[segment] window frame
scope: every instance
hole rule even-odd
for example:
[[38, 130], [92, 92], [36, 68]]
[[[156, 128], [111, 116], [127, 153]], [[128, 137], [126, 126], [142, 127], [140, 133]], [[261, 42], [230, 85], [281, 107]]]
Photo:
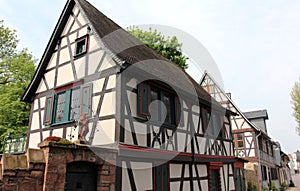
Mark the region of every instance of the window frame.
[[[81, 37], [76, 39], [75, 42], [74, 57], [74, 58], [78, 57], [87, 53], [89, 45], [89, 35], [87, 35], [89, 34], [85, 35]], [[82, 42], [83, 41], [85, 41], [85, 50], [81, 51], [82, 52], [77, 52], [78, 48], [78, 44]]]
[[[81, 87], [79, 86], [76, 86], [69, 88], [55, 92], [54, 98], [53, 113], [52, 118], [53, 116], [52, 122], [53, 120], [53, 124], [61, 124], [70, 122], [74, 121], [79, 118], [80, 114], [80, 111], [78, 115], [79, 116], [74, 117], [74, 119], [71, 119], [70, 116], [72, 100], [72, 92], [77, 89], [81, 90]], [[65, 98], [64, 111], [63, 113], [64, 117], [62, 121], [56, 121], [57, 114], [57, 110], [58, 104], [57, 106], [58, 99], [58, 95], [62, 95], [60, 94], [65, 94]], [[82, 94], [80, 90], [79, 98], [77, 99], [81, 100], [81, 98]]]
[[[162, 122], [161, 119], [158, 119], [157, 123], [163, 123], [164, 126], [168, 127], [172, 127], [172, 128], [180, 125], [183, 124], [183, 111], [181, 101], [178, 97], [175, 91], [171, 89], [165, 85], [158, 82], [148, 81], [147, 82], [143, 82], [137, 85], [137, 93], [138, 91], [137, 100], [137, 113], [139, 117], [150, 119], [151, 116], [149, 110], [149, 106], [151, 102], [151, 91], [155, 89], [157, 91], [158, 95], [157, 101], [158, 100], [163, 102], [164, 95], [168, 94], [170, 99], [170, 106], [169, 110], [170, 110], [171, 123], [166, 122], [166, 118], [164, 122]], [[159, 108], [157, 112], [161, 112]], [[160, 114], [157, 115], [160, 116]], [[143, 96], [148, 96], [146, 97]]]
[[[221, 140], [225, 138], [224, 126], [224, 122], [220, 114], [216, 112], [217, 113], [212, 113], [209, 109], [205, 108], [201, 108], [201, 113], [202, 127], [202, 131], [204, 135], [205, 133], [210, 137], [216, 138], [219, 140]], [[216, 126], [219, 125], [220, 127], [220, 133], [219, 131], [217, 136], [216, 134], [216, 130], [215, 126]], [[210, 132], [207, 132], [208, 131]]]
[[[238, 133], [234, 134], [234, 144], [236, 149], [244, 149], [245, 147], [245, 140], [244, 133]], [[243, 146], [240, 147], [238, 144], [240, 144], [238, 143], [242, 142]], [[240, 134], [242, 137], [241, 141], [239, 138], [238, 140], [238, 138]]]
[[[92, 83], [82, 84], [82, 81], [79, 82], [71, 84], [55, 89], [53, 94], [51, 94], [46, 97], [45, 109], [44, 110], [44, 125], [49, 126], [75, 122], [81, 115], [85, 115], [87, 117], [91, 117], [92, 101]], [[75, 90], [79, 90], [78, 94], [79, 103], [78, 114], [74, 117], [71, 120], [70, 112], [72, 111], [71, 107], [72, 103], [72, 92]], [[63, 119], [61, 121], [57, 121], [56, 117], [57, 117], [58, 100], [58, 96], [62, 94], [65, 94], [64, 103]], [[88, 106], [84, 113], [83, 112], [83, 102], [87, 103]], [[83, 94], [85, 89], [89, 90], [88, 91], [87, 95]]]

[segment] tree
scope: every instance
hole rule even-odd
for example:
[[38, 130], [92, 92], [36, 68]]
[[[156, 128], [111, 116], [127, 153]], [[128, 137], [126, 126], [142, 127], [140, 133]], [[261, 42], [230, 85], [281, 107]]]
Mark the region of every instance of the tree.
[[156, 30], [153, 31], [150, 27], [148, 31], [144, 31], [135, 26], [132, 26], [127, 29], [128, 32], [140, 40], [147, 46], [151, 48], [166, 58], [179, 65], [181, 68], [186, 69], [188, 68], [188, 64], [186, 62], [188, 58], [182, 54], [182, 49], [181, 51], [182, 44], [178, 42], [178, 39], [174, 36], [165, 38], [161, 33]]
[[0, 20], [0, 101], [1, 105], [0, 110], [0, 144], [1, 152], [3, 143], [5, 137], [9, 134], [13, 137], [21, 136], [26, 135], [27, 131], [30, 112], [30, 105], [26, 103], [20, 101], [22, 96], [30, 81], [34, 74], [35, 68], [33, 57], [28, 51], [27, 49], [19, 50], [17, 48], [18, 41], [15, 30], [11, 30], [7, 27], [4, 26], [3, 21]]
[[300, 135], [300, 80], [299, 78], [299, 82], [297, 82], [295, 83], [290, 95], [291, 95], [292, 103], [294, 112], [293, 110], [293, 116], [295, 117], [297, 124], [297, 125], [296, 129], [299, 135]]

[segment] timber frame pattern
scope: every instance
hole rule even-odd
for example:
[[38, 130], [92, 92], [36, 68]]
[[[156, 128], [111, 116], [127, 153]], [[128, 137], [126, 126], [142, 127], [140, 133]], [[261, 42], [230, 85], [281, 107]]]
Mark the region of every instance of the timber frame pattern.
[[[48, 136], [58, 136], [74, 141], [81, 135], [82, 140], [91, 147], [108, 147], [118, 150], [118, 156], [115, 162], [117, 166], [115, 190], [173, 190], [198, 190], [202, 191], [215, 189], [226, 191], [234, 190], [237, 186], [234, 177], [236, 159], [234, 152], [233, 138], [231, 130], [231, 120], [236, 111], [232, 112], [230, 107], [225, 109], [196, 82], [177, 66], [144, 45], [100, 12], [85, 0], [69, 0], [65, 7], [53, 33], [33, 79], [25, 93], [22, 99], [32, 104], [27, 142], [27, 148], [34, 148]], [[169, 127], [164, 123], [158, 124], [139, 114], [137, 106], [139, 86], [144, 82], [142, 76], [147, 74], [138, 71], [127, 74], [126, 69], [136, 65], [141, 61], [154, 59], [165, 63], [161, 69], [157, 69], [155, 76], [165, 77], [162, 81], [168, 84], [179, 84], [179, 89], [185, 86], [177, 76], [185, 76], [196, 91], [196, 99], [190, 99], [188, 95], [180, 97], [180, 117], [176, 116], [180, 120], [173, 127]], [[62, 91], [70, 102], [76, 102], [74, 108], [61, 109], [59, 106], [68, 104], [59, 100], [59, 96]], [[55, 116], [68, 111], [61, 123], [57, 123]], [[71, 97], [71, 93], [76, 87], [83, 91], [75, 98]], [[78, 117], [71, 120], [69, 115], [72, 111]], [[167, 75], [170, 71], [178, 74], [173, 76]], [[143, 72], [151, 70], [145, 66]], [[86, 43], [78, 45], [78, 41]], [[77, 47], [82, 45], [80, 51]], [[188, 92], [183, 88], [182, 92]]]
[[[278, 169], [279, 164], [276, 163], [275, 158], [276, 152], [279, 152], [274, 148], [278, 148], [275, 142], [268, 136], [266, 128], [262, 129], [257, 126], [247, 118], [245, 114], [240, 110], [232, 100], [231, 95], [224, 92], [224, 91], [209, 73], [205, 72], [200, 82], [201, 86], [215, 99], [225, 108], [229, 109], [233, 112], [237, 113], [237, 115], [231, 117], [232, 130], [234, 143], [234, 148], [235, 156], [244, 159], [249, 163], [257, 165], [253, 169], [258, 175], [256, 182], [251, 182], [254, 180], [246, 180], [255, 184], [261, 189], [269, 184], [274, 181], [276, 182], [276, 176], [271, 178], [271, 170], [277, 169], [277, 173], [279, 172]], [[280, 183], [275, 186], [279, 187]]]

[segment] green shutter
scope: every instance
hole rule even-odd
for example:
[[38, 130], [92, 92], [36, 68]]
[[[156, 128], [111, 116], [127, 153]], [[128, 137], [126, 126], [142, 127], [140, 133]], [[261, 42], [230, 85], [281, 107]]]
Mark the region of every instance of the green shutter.
[[51, 94], [47, 96], [46, 99], [45, 107], [44, 116], [44, 121], [43, 121], [45, 125], [50, 124], [52, 123], [52, 119], [53, 107], [54, 94]]
[[176, 113], [175, 117], [176, 121], [176, 125], [180, 125], [179, 124], [183, 125], [184, 123], [183, 116], [182, 118], [183, 111], [181, 105], [181, 103], [178, 97], [176, 97], [175, 100], [175, 111], [176, 111], [175, 115]]
[[149, 114], [149, 108], [148, 110], [149, 104], [149, 86], [146, 84], [141, 83], [141, 84], [138, 85], [138, 95], [137, 104], [138, 110], [137, 108], [138, 114], [138, 115], [143, 116], [148, 116]]
[[80, 111], [80, 115], [85, 115], [87, 117], [91, 117], [92, 115], [92, 94], [93, 90], [92, 87], [92, 83], [84, 85], [81, 88], [81, 100]]
[[162, 183], [163, 185], [162, 178], [162, 170], [161, 166], [157, 166], [153, 168], [155, 168], [155, 176], [154, 178], [156, 191], [163, 191], [163, 187]]
[[168, 164], [164, 164], [163, 166], [162, 164], [162, 174], [163, 178], [162, 176], [163, 184], [163, 190], [165, 191], [169, 191], [169, 166]]

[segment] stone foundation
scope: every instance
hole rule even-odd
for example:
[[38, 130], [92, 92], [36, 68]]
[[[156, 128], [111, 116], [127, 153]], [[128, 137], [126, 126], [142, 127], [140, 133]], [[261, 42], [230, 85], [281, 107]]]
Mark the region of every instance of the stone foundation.
[[67, 170], [67, 165], [73, 162], [87, 162], [97, 166], [97, 191], [115, 191], [115, 186], [116, 170], [115, 163], [117, 155], [117, 151], [115, 149], [105, 148], [98, 148], [91, 151], [89, 147], [71, 144], [69, 145], [65, 145], [52, 142], [44, 142], [39, 145], [41, 149], [29, 149], [26, 154], [20, 155], [3, 155], [0, 166], [1, 170], [0, 177], [0, 189], [10, 191], [20, 191], [25, 190], [38, 191], [42, 191], [64, 190], [65, 186]]

